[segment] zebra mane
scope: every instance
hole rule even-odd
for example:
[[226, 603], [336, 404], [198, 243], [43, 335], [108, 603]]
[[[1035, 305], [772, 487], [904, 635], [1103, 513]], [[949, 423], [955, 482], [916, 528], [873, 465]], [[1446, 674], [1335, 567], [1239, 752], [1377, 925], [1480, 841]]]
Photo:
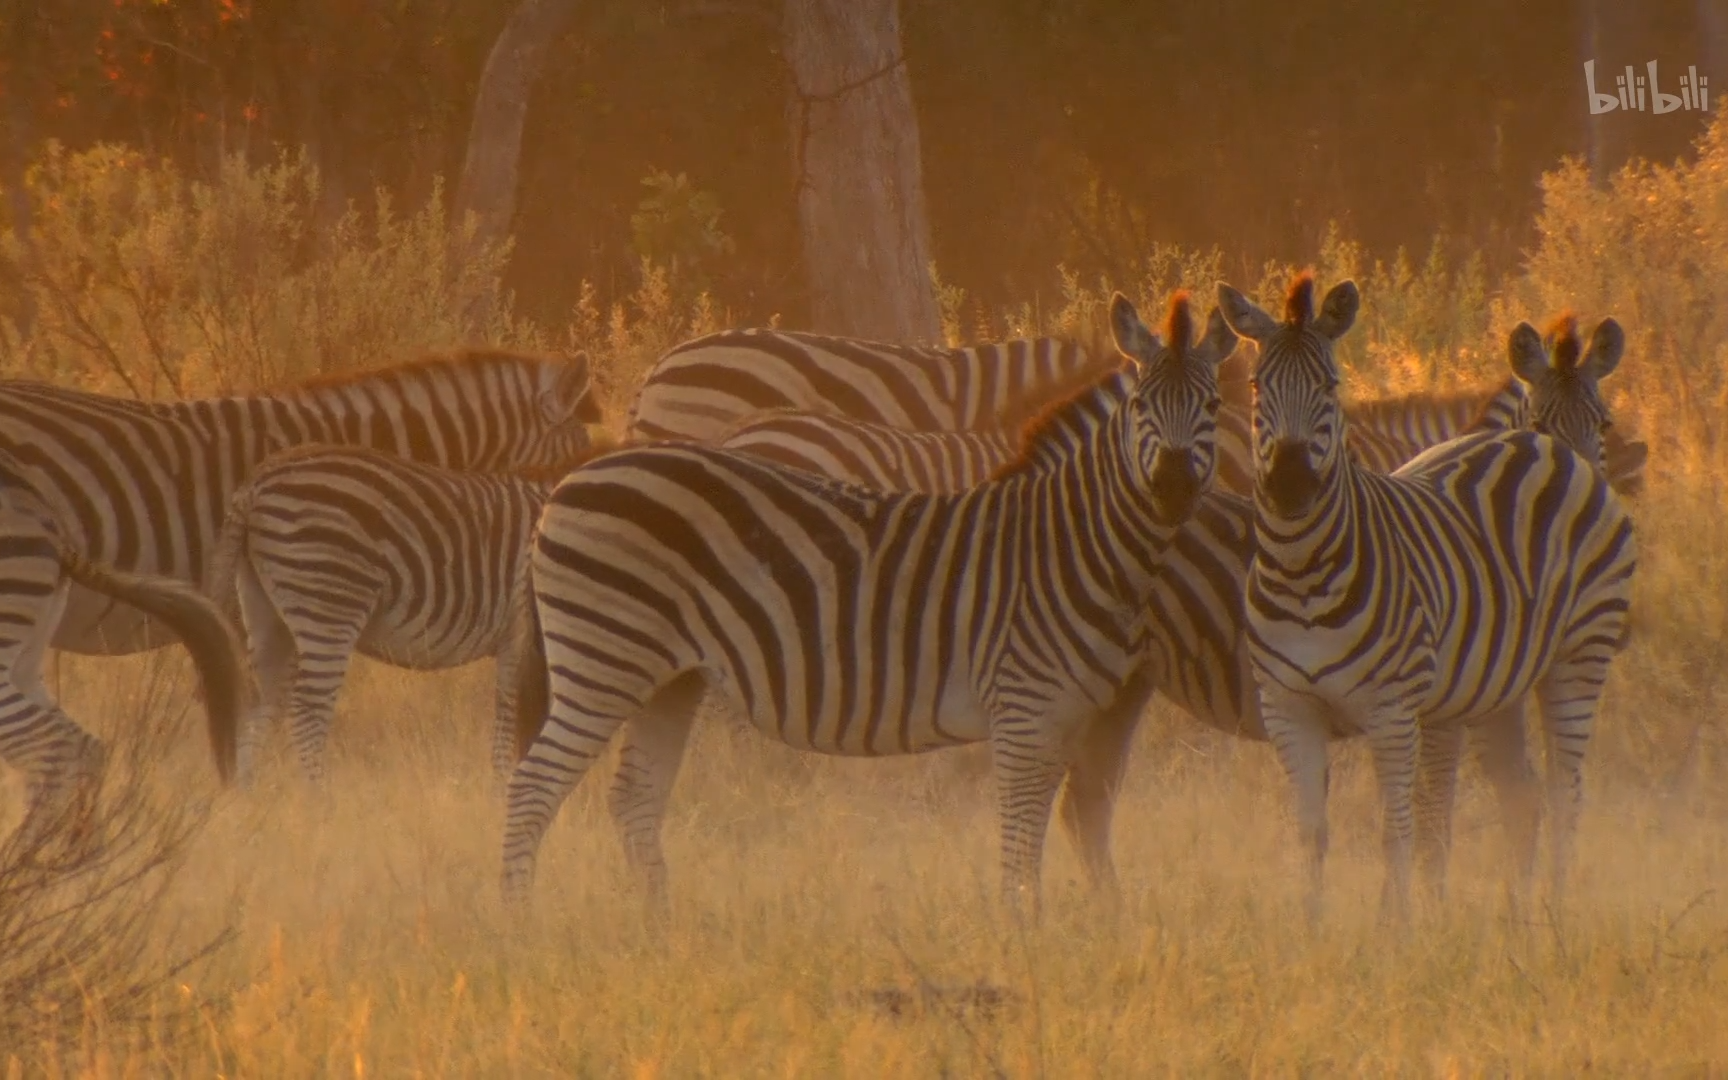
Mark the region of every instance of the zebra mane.
[[546, 353], [522, 352], [491, 347], [464, 347], [444, 352], [432, 352], [415, 359], [378, 367], [315, 375], [281, 387], [283, 391], [316, 391], [341, 388], [378, 379], [415, 378], [442, 373], [454, 373], [464, 369], [511, 365], [570, 364], [576, 362], [572, 358]]
[[1551, 368], [1561, 375], [1575, 375], [1582, 352], [1582, 347], [1577, 330], [1577, 320], [1574, 313], [1567, 311], [1560, 314], [1550, 326], [1544, 336], [1547, 340], [1551, 354]]
[[1053, 400], [1021, 427], [1017, 456], [1003, 465], [991, 475], [990, 480], [999, 480], [1028, 471], [1048, 459], [1043, 452], [1045, 441], [1059, 438], [1062, 432], [1088, 428], [1087, 415], [1099, 412], [1102, 405], [1113, 397], [1111, 390], [1125, 373], [1119, 368], [1103, 373], [1093, 373], [1089, 381], [1071, 387], [1065, 397]]
[[1292, 329], [1300, 330], [1306, 328], [1314, 317], [1314, 271], [1306, 268], [1294, 278], [1290, 285], [1286, 300], [1284, 320]]
[[1186, 289], [1177, 289], [1170, 298], [1169, 309], [1163, 330], [1163, 340], [1166, 347], [1178, 358], [1186, 357], [1193, 344], [1193, 319], [1190, 302], [1190, 292]]

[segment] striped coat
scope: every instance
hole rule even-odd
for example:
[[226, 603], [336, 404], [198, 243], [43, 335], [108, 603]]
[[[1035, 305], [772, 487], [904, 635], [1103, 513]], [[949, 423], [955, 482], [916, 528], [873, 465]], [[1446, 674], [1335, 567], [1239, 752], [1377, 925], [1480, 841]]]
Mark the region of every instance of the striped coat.
[[0, 639], [0, 755], [30, 773], [34, 787], [49, 785], [98, 755], [98, 744], [62, 713], [41, 687], [41, 659], [49, 647], [108, 654], [151, 648], [184, 637], [146, 611], [65, 574], [64, 561], [46, 557], [47, 544], [119, 574], [205, 585], [229, 499], [261, 460], [277, 450], [304, 443], [347, 443], [469, 469], [566, 462], [588, 447], [585, 423], [596, 418], [585, 357], [567, 361], [488, 351], [476, 351], [334, 380], [323, 380], [256, 395], [161, 404], [122, 400], [24, 381], [0, 383], [0, 454], [9, 463], [10, 487], [31, 505], [33, 555], [0, 566], [0, 594], [7, 596], [7, 627]]
[[527, 614], [526, 546], [553, 481], [456, 471], [359, 448], [313, 446], [289, 450], [267, 459], [235, 497], [221, 536], [210, 588], [226, 609], [243, 618], [260, 693], [260, 713], [243, 728], [239, 772], [247, 778], [259, 722], [286, 719], [304, 773], [316, 783], [325, 779], [326, 749], [336, 699], [354, 653], [415, 670], [438, 670], [496, 657], [498, 691], [493, 761], [500, 774], [513, 764], [517, 663], [522, 640], [516, 623]]
[[989, 739], [993, 747], [1002, 831], [1005, 894], [1036, 893], [1043, 835], [1055, 789], [1083, 748], [1093, 720], [1112, 707], [1139, 664], [1145, 598], [1173, 529], [1189, 514], [1212, 476], [1217, 366], [1233, 340], [1215, 311], [1205, 341], [1191, 346], [1186, 297], [1177, 298], [1164, 343], [1144, 329], [1125, 298], [1113, 305], [1119, 344], [1141, 371], [1101, 428], [1075, 422], [1077, 413], [1100, 408], [1096, 389], [1051, 414], [1029, 442], [1019, 468], [958, 496], [884, 493], [843, 485], [715, 447], [658, 445], [609, 454], [570, 474], [552, 494], [534, 542], [532, 564], [550, 708], [509, 781], [505, 849], [505, 893], [519, 898], [532, 878], [535, 850], [558, 806], [626, 720], [626, 740], [611, 802], [630, 860], [662, 903], [666, 878], [658, 831], [700, 686], [712, 685], [763, 733], [798, 748], [837, 754], [900, 754]]
[[1369, 741], [1381, 787], [1388, 872], [1381, 910], [1399, 915], [1407, 900], [1413, 831], [1412, 799], [1423, 728], [1444, 729], [1496, 714], [1534, 691], [1555, 751], [1555, 884], [1563, 881], [1577, 813], [1582, 757], [1608, 668], [1625, 630], [1635, 555], [1630, 519], [1593, 462], [1548, 435], [1527, 431], [1477, 434], [1437, 447], [1389, 478], [1363, 469], [1342, 448], [1348, 425], [1340, 406], [1332, 342], [1352, 325], [1359, 301], [1352, 282], [1334, 287], [1318, 314], [1313, 309], [1312, 278], [1298, 278], [1279, 323], [1228, 286], [1220, 286], [1220, 305], [1236, 330], [1261, 345], [1254, 372], [1256, 435], [1256, 552], [1247, 583], [1247, 638], [1267, 732], [1296, 788], [1299, 826], [1310, 858], [1310, 915], [1318, 915], [1326, 847], [1327, 742], [1330, 735], [1360, 733]]
[[1005, 413], [1034, 411], [1056, 394], [1115, 365], [1113, 357], [1104, 366], [1076, 343], [1054, 338], [1022, 339], [958, 349], [900, 345], [800, 332], [754, 328], [719, 332], [686, 342], [669, 351], [650, 369], [629, 413], [629, 432], [632, 439], [710, 442], [745, 419], [768, 410], [787, 409], [836, 415], [910, 430], [959, 431], [998, 428]]

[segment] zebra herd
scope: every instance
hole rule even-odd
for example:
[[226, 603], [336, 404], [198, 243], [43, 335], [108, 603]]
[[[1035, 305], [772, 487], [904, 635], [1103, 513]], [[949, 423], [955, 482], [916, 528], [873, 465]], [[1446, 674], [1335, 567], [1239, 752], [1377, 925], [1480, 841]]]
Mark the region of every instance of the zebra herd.
[[[1225, 284], [1203, 324], [1180, 292], [1156, 334], [1122, 295], [1110, 305], [1111, 356], [1053, 337], [943, 350], [762, 329], [723, 331], [676, 346], [648, 374], [630, 411], [627, 444], [599, 453], [586, 360], [476, 350], [253, 396], [152, 405], [14, 381], [0, 387], [0, 755], [29, 776], [27, 824], [101, 758], [101, 747], [48, 697], [39, 670], [48, 647], [115, 655], [183, 639], [197, 661], [219, 775], [247, 779], [264, 725], [286, 721], [304, 773], [320, 780], [335, 699], [354, 653], [426, 670], [497, 658], [493, 766], [505, 783], [503, 890], [525, 899], [542, 835], [574, 785], [624, 730], [608, 807], [651, 906], [668, 898], [660, 828], [698, 703], [710, 692], [769, 737], [817, 753], [877, 756], [987, 741], [996, 778], [1004, 898], [1037, 906], [1042, 846], [1059, 789], [1062, 820], [1096, 889], [1115, 889], [1110, 826], [1134, 731], [1154, 692], [1219, 730], [1271, 744], [1291, 780], [1310, 868], [1309, 913], [1320, 912], [1329, 741], [1360, 734], [1370, 745], [1383, 799], [1387, 915], [1402, 914], [1414, 862], [1443, 889], [1456, 762], [1469, 736], [1499, 796], [1523, 892], [1534, 869], [1538, 801], [1524, 740], [1523, 700], [1535, 700], [1548, 744], [1553, 888], [1561, 889], [1581, 795], [1580, 765], [1608, 668], [1626, 638], [1635, 543], [1621, 497], [1638, 491], [1646, 448], [1613, 432], [1598, 388], [1624, 350], [1619, 326], [1604, 319], [1585, 348], [1569, 318], [1545, 336], [1523, 323], [1509, 337], [1510, 378], [1483, 391], [1344, 406], [1333, 348], [1358, 314], [1355, 285], [1337, 284], [1315, 311], [1313, 278], [1299, 277], [1278, 321]], [[1241, 338], [1255, 357], [1248, 377], [1232, 372]]]

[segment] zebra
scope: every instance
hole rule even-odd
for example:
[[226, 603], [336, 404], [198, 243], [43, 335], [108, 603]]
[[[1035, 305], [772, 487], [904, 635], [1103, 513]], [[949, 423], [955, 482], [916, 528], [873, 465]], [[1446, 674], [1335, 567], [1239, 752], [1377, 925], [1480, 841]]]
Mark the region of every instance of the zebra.
[[1555, 820], [1551, 873], [1557, 896], [1563, 891], [1581, 794], [1581, 763], [1605, 677], [1626, 626], [1636, 557], [1630, 518], [1593, 462], [1557, 439], [1533, 430], [1478, 433], [1435, 447], [1390, 477], [1366, 471], [1342, 448], [1348, 425], [1340, 407], [1333, 343], [1354, 324], [1360, 296], [1350, 280], [1334, 286], [1315, 313], [1312, 275], [1304, 273], [1290, 287], [1281, 324], [1227, 284], [1218, 286], [1219, 305], [1232, 328], [1261, 347], [1253, 375], [1256, 448], [1255, 550], [1246, 585], [1247, 642], [1266, 732], [1294, 786], [1299, 830], [1308, 854], [1308, 918], [1319, 919], [1326, 848], [1327, 745], [1330, 734], [1362, 734], [1370, 744], [1382, 793], [1385, 868], [1382, 915], [1400, 919], [1407, 909], [1412, 852], [1412, 789], [1423, 733], [1489, 718], [1534, 690], [1551, 748], [1549, 794]]
[[[1564, 312], [1544, 335], [1523, 321], [1508, 336], [1508, 355], [1516, 378], [1529, 385], [1527, 414], [1519, 418], [1520, 426], [1548, 435], [1597, 465], [1600, 475], [1611, 477], [1612, 419], [1599, 391], [1600, 380], [1615, 371], [1624, 350], [1624, 333], [1614, 318], [1604, 318], [1592, 331], [1588, 349], [1582, 348], [1574, 315]], [[1534, 866], [1539, 825], [1535, 781], [1525, 743], [1523, 699], [1471, 724], [1467, 732], [1477, 739], [1476, 753], [1497, 794], [1503, 821], [1512, 842], [1519, 885], [1513, 896], [1527, 892]], [[1466, 729], [1453, 725], [1427, 727], [1423, 730], [1414, 798], [1416, 851], [1422, 870], [1435, 892], [1443, 895], [1451, 844], [1451, 821], [1457, 765]], [[1408, 467], [1419, 474], [1426, 470], [1426, 457], [1419, 457]], [[1628, 623], [1617, 646], [1623, 649], [1630, 627]]]
[[[1194, 517], [1178, 529], [1150, 607], [1160, 615], [1149, 630], [1151, 682], [1184, 711], [1218, 730], [1263, 742], [1265, 736], [1241, 644], [1243, 587], [1252, 553], [1252, 504], [1224, 490], [1222, 471]], [[827, 414], [780, 410], [750, 418], [719, 438], [718, 444], [836, 479], [884, 490], [950, 493], [978, 484], [1018, 455], [1019, 437], [1002, 431], [913, 432]], [[1509, 431], [1530, 426], [1532, 386], [1539, 401], [1574, 383], [1545, 379], [1538, 368], [1516, 364], [1505, 382], [1461, 392], [1412, 394], [1359, 403], [1345, 409], [1352, 423], [1364, 415], [1376, 429], [1349, 428], [1349, 446], [1361, 465], [1389, 473], [1432, 444], [1472, 431]], [[1643, 443], [1602, 443], [1595, 452], [1576, 442], [1574, 448], [1603, 457], [1603, 466], [1623, 496], [1637, 489], [1643, 457], [1631, 451]], [[1487, 756], [1494, 748], [1479, 744], [1489, 776], [1499, 777], [1505, 759]], [[1226, 399], [1220, 417], [1237, 405]], [[1598, 397], [1594, 408], [1607, 417]]]
[[42, 622], [64, 608], [71, 584], [147, 613], [187, 647], [199, 676], [206, 711], [208, 735], [220, 779], [229, 782], [234, 772], [236, 724], [248, 701], [241, 648], [230, 624], [200, 591], [181, 581], [131, 573], [82, 555], [68, 541], [56, 515], [29, 482], [26, 472], [6, 454], [0, 454], [0, 625], [0, 664], [11, 676], [0, 684], [0, 756], [26, 774], [25, 829], [36, 827], [53, 817], [52, 808], [77, 782], [101, 769], [106, 755], [100, 742], [74, 721], [50, 698], [39, 671], [47, 644]]
[[[1051, 409], [1016, 462], [993, 480], [955, 496], [876, 492], [702, 444], [662, 444], [618, 450], [569, 474], [551, 494], [533, 542], [531, 560], [539, 649], [524, 686], [520, 758], [508, 782], [502, 888], [512, 902], [526, 898], [540, 839], [559, 806], [621, 725], [629, 722], [609, 805], [630, 862], [656, 910], [667, 903], [660, 823], [704, 680], [713, 685], [763, 732], [799, 749], [842, 755], [905, 754], [989, 740], [998, 782], [1003, 896], [1013, 905], [1028, 897], [1036, 913], [1043, 839], [1053, 798], [1066, 768], [1086, 766], [1089, 724], [1112, 705], [1139, 665], [1146, 597], [1173, 529], [1190, 514], [1212, 477], [1218, 367], [1236, 340], [1215, 309], [1196, 343], [1186, 293], [1173, 299], [1162, 340], [1147, 329], [1120, 293], [1110, 309], [1117, 348], [1134, 365]], [[1103, 396], [1116, 402], [1101, 426], [1073, 422]], [[1085, 853], [1088, 865], [1109, 867], [1106, 851]]]
[[[559, 359], [477, 348], [352, 376], [316, 380], [252, 396], [155, 403], [112, 398], [35, 382], [0, 382], [0, 453], [11, 465], [17, 487], [29, 492], [62, 544], [86, 560], [127, 574], [167, 578], [204, 588], [228, 501], [259, 461], [278, 449], [309, 442], [360, 445], [456, 467], [490, 469], [553, 464], [576, 458], [589, 443], [585, 424], [598, 420], [585, 355]], [[13, 582], [10, 630], [19, 646], [0, 660], [0, 701], [18, 694], [35, 704], [0, 716], [0, 750], [13, 746], [36, 787], [96, 752], [95, 743], [54, 708], [40, 688], [42, 658], [48, 647], [109, 656], [160, 647], [174, 638], [144, 610], [75, 581], [62, 591], [39, 558]]]
[[497, 690], [493, 769], [502, 779], [514, 763], [515, 690], [521, 637], [515, 623], [527, 614], [526, 552], [530, 536], [552, 485], [575, 460], [539, 477], [461, 472], [357, 447], [306, 446], [281, 452], [264, 461], [234, 497], [217, 546], [209, 587], [230, 616], [244, 619], [261, 712], [242, 728], [239, 761], [241, 779], [249, 778], [257, 724], [287, 717], [302, 771], [314, 784], [323, 784], [334, 703], [354, 653], [417, 670], [443, 669], [495, 657]]
[[1080, 379], [1100, 377], [1117, 363], [1113, 357], [1104, 365], [1075, 341], [1049, 337], [1014, 340], [955, 349], [902, 345], [761, 327], [717, 332], [680, 344], [662, 356], [648, 373], [628, 414], [628, 428], [632, 441], [711, 442], [740, 421], [763, 411], [787, 408], [838, 415], [912, 430], [953, 431], [999, 428], [1002, 414], [1030, 403], [1034, 409]]

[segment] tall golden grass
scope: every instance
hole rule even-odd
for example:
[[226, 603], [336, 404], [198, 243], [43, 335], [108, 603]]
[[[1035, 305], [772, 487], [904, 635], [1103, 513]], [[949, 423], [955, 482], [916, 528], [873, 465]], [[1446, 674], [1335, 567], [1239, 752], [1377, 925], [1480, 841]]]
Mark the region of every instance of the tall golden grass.
[[[1495, 809], [1472, 773], [1461, 796], [1452, 895], [1420, 906], [1408, 931], [1385, 931], [1374, 920], [1380, 872], [1377, 799], [1361, 747], [1337, 751], [1327, 918], [1306, 930], [1285, 782], [1267, 747], [1229, 741], [1158, 705], [1139, 735], [1116, 825], [1124, 901], [1113, 909], [1089, 896], [1071, 849], [1055, 831], [1047, 848], [1044, 923], [1022, 926], [996, 907], [996, 817], [980, 749], [877, 762], [803, 756], [745, 731], [725, 713], [704, 713], [667, 824], [673, 911], [664, 926], [646, 919], [604, 812], [605, 766], [570, 799], [546, 840], [533, 910], [506, 914], [496, 892], [503, 806], [487, 768], [491, 665], [425, 676], [358, 662], [340, 702], [329, 793], [306, 791], [280, 746], [253, 791], [218, 793], [194, 720], [150, 768], [163, 800], [216, 799], [159, 915], [160, 956], [170, 959], [230, 928], [232, 943], [159, 988], [160, 1021], [125, 1027], [92, 1020], [77, 1035], [0, 1048], [5, 1075], [180, 1076], [951, 1076], [1712, 1074], [1728, 1066], [1728, 755], [1719, 672], [1728, 631], [1728, 526], [1720, 435], [1728, 344], [1728, 123], [1719, 117], [1692, 162], [1629, 169], [1599, 191], [1571, 164], [1551, 173], [1528, 272], [1489, 288], [1469, 263], [1374, 266], [1336, 237], [1318, 259], [1325, 283], [1352, 272], [1364, 283], [1366, 315], [1346, 355], [1359, 394], [1474, 381], [1500, 373], [1507, 328], [1568, 306], [1627, 325], [1629, 354], [1608, 385], [1624, 423], [1653, 446], [1648, 489], [1634, 507], [1641, 547], [1636, 639], [1616, 665], [1588, 762], [1587, 806], [1571, 893], [1562, 908], [1541, 901], [1512, 916]], [[654, 299], [652, 275], [633, 307], [604, 313], [579, 302], [570, 333], [603, 359], [615, 408], [662, 342], [725, 318]], [[128, 659], [61, 657], [56, 685], [72, 715], [111, 735], [139, 693], [185, 666], [173, 651]], [[1211, 288], [1217, 256], [1159, 251], [1129, 287], [1154, 305], [1176, 285]], [[1004, 313], [997, 331], [1081, 328], [1106, 292], [1073, 281], [1060, 311]], [[1255, 291], [1270, 300], [1291, 268], [1271, 267]], [[964, 297], [946, 291], [955, 334]]]

